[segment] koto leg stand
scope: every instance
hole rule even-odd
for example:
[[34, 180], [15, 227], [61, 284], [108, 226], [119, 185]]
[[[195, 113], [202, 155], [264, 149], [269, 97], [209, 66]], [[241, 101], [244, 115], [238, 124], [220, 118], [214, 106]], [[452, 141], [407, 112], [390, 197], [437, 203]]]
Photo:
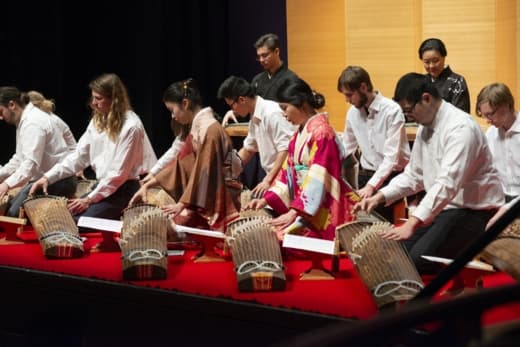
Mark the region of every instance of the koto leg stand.
[[314, 252], [309, 252], [311, 259], [312, 265], [311, 263], [311, 268], [300, 274], [300, 280], [333, 280], [334, 276], [332, 275], [332, 271], [327, 270], [323, 265], [323, 260], [331, 256], [323, 254]]
[[223, 245], [224, 240], [219, 238], [201, 236], [199, 235], [193, 235], [194, 239], [200, 240], [202, 248], [201, 251], [192, 258], [195, 263], [221, 262], [226, 261], [222, 254], [217, 253], [216, 250], [217, 247], [222, 244]]
[[23, 227], [27, 224], [27, 220], [24, 218], [19, 218], [3, 216], [0, 216], [0, 229], [3, 229], [5, 232], [5, 237], [0, 240], [0, 245], [11, 244], [16, 244], [25, 242], [18, 235], [23, 232]]
[[103, 239], [100, 243], [96, 244], [91, 250], [91, 252], [97, 253], [98, 252], [116, 252], [121, 251], [120, 247], [117, 241], [114, 236], [115, 236], [113, 232], [101, 231], [101, 232]]

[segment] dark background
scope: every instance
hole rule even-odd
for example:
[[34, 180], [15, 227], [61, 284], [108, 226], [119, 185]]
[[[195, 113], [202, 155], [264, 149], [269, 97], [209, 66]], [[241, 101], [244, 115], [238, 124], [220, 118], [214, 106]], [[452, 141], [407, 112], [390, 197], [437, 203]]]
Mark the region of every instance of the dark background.
[[[56, 113], [67, 122], [78, 140], [90, 120], [88, 83], [100, 74], [111, 72], [118, 74], [128, 88], [133, 107], [144, 123], [158, 158], [170, 146], [173, 139], [169, 125], [170, 116], [162, 102], [162, 93], [170, 83], [190, 77], [196, 78], [202, 91], [205, 103], [222, 115], [227, 110], [224, 101], [215, 99], [218, 86], [228, 75], [235, 74], [249, 80], [262, 69], [255, 59], [254, 43], [259, 36], [272, 31], [280, 36], [282, 59], [286, 61], [286, 13], [285, 0], [189, 0], [183, 1], [135, 0], [131, 2], [107, 1], [13, 1], [2, 3], [2, 19], [0, 25], [0, 85], [15, 85], [22, 91], [37, 90], [56, 102]], [[0, 163], [6, 163], [15, 151], [15, 128], [0, 121], [0, 137], [2, 141]]]

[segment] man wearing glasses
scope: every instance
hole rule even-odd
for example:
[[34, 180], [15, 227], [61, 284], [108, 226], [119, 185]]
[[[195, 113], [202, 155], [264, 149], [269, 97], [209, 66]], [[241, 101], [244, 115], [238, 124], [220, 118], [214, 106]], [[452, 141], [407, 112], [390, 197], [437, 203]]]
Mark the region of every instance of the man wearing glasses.
[[394, 98], [413, 120], [418, 123], [419, 127], [410, 160], [403, 173], [397, 176], [386, 186], [373, 196], [363, 200], [354, 207], [355, 211], [361, 209], [370, 211], [383, 202], [387, 205], [400, 198], [425, 190], [426, 194], [404, 224], [389, 229], [380, 235], [385, 239], [402, 240], [419, 270], [423, 272], [432, 269], [420, 256], [429, 255], [453, 258], [476, 237], [485, 231], [486, 223], [504, 202], [504, 194], [497, 170], [493, 167], [493, 159], [486, 138], [477, 123], [465, 112], [440, 98], [438, 91], [429, 79], [422, 74], [410, 73], [403, 76], [398, 82]]
[[495, 166], [500, 176], [505, 194], [507, 203], [520, 195], [520, 122], [514, 107], [514, 98], [509, 88], [504, 83], [493, 83], [484, 87], [480, 92], [477, 98], [477, 114], [486, 118], [491, 127], [486, 131], [486, 135], [493, 158]]
[[259, 154], [261, 167], [265, 171], [266, 175], [252, 190], [253, 197], [262, 197], [265, 192], [271, 185], [283, 163], [287, 155], [289, 140], [296, 129], [285, 118], [282, 110], [276, 102], [265, 99], [255, 94], [254, 89], [244, 78], [230, 76], [220, 86], [217, 94], [218, 98], [224, 99], [232, 112], [242, 118], [251, 114], [251, 118], [248, 129], [248, 133], [239, 152], [239, 156], [244, 164], [248, 163], [257, 152]]
[[[280, 46], [279, 37], [271, 32], [262, 36], [255, 42], [256, 58], [264, 70], [264, 71], [256, 75], [252, 80], [251, 85], [255, 94], [267, 100], [277, 101], [277, 93], [281, 85], [286, 81], [292, 79], [297, 79], [297, 75], [292, 71], [288, 69], [285, 63], [281, 60], [280, 53]], [[259, 160], [258, 155], [255, 155], [244, 169], [243, 180], [246, 185], [252, 189], [260, 184], [266, 173], [259, 165]], [[222, 125], [226, 127], [230, 119], [236, 123], [238, 122], [233, 111], [229, 110], [223, 118]], [[250, 121], [248, 116], [242, 118], [242, 122]]]

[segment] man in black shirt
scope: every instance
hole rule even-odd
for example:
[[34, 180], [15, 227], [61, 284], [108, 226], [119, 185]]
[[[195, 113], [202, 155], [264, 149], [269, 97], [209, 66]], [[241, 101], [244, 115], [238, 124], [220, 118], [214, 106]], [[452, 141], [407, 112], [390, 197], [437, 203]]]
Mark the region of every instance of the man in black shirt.
[[[256, 58], [264, 70], [253, 78], [251, 84], [253, 86], [255, 94], [260, 96], [264, 99], [277, 101], [277, 93], [281, 85], [288, 79], [297, 79], [297, 75], [292, 71], [288, 69], [286, 64], [281, 60], [280, 53], [280, 45], [278, 35], [269, 33], [261, 36], [256, 42], [254, 46], [256, 50]], [[236, 123], [238, 121], [231, 110], [225, 114], [222, 123], [223, 127], [227, 126], [230, 118]], [[242, 122], [250, 120], [248, 117], [241, 120]]]
[[256, 75], [252, 80], [252, 84], [256, 91], [256, 94], [261, 96], [262, 98], [276, 101], [277, 99], [276, 95], [280, 86], [287, 80], [297, 78], [296, 74], [287, 68], [286, 64], [281, 60], [280, 53], [279, 39], [277, 35], [270, 33], [262, 36], [255, 42], [256, 54], [256, 58], [264, 69], [264, 71]]
[[[280, 46], [279, 37], [275, 34], [269, 33], [261, 36], [255, 43], [256, 53], [256, 58], [264, 70], [253, 78], [251, 84], [256, 95], [268, 100], [277, 101], [277, 93], [281, 85], [286, 81], [290, 79], [297, 79], [297, 75], [287, 68], [286, 64], [281, 60], [280, 53]], [[246, 186], [252, 189], [265, 177], [265, 172], [260, 166], [258, 155], [256, 155], [249, 162], [244, 169], [242, 180]], [[234, 122], [238, 122], [231, 109], [225, 115], [222, 122], [222, 126], [227, 126], [230, 117]], [[241, 144], [237, 144], [234, 138], [235, 148], [242, 148]], [[249, 117], [243, 117], [241, 121], [249, 121]]]

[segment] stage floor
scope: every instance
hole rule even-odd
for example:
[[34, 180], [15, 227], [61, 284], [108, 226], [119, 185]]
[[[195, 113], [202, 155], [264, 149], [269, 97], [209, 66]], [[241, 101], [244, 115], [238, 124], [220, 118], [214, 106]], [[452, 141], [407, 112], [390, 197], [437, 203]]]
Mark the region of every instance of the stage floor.
[[[53, 333], [52, 321], [56, 322], [75, 338], [97, 340], [101, 336], [152, 336], [170, 341], [170, 332], [180, 340], [189, 340], [195, 336], [202, 344], [225, 340], [227, 345], [243, 345], [243, 339], [252, 339], [248, 344], [254, 346], [266, 345], [331, 323], [344, 322], [348, 325], [360, 320], [368, 320], [377, 316], [377, 309], [370, 293], [358, 276], [351, 261], [345, 256], [340, 258], [340, 267], [334, 280], [300, 281], [300, 274], [310, 267], [311, 262], [307, 260], [288, 260], [284, 262], [288, 286], [285, 291], [244, 293], [239, 292], [232, 261], [213, 263], [196, 263], [190, 258], [195, 252], [187, 252], [182, 256], [170, 256], [168, 260], [168, 275], [166, 280], [144, 281], [124, 281], [122, 275], [121, 252], [94, 253], [89, 250], [101, 240], [99, 233], [86, 234], [85, 255], [79, 259], [51, 260], [45, 258], [34, 233], [27, 226], [22, 238], [27, 242], [0, 246], [0, 274], [2, 281], [0, 292], [4, 301], [3, 310], [13, 314], [1, 317], [0, 330], [7, 334], [42, 338]], [[482, 277], [484, 285], [494, 285], [514, 282], [508, 275], [491, 273]], [[326, 268], [331, 264], [325, 260]], [[492, 316], [487, 319], [492, 322]]]

